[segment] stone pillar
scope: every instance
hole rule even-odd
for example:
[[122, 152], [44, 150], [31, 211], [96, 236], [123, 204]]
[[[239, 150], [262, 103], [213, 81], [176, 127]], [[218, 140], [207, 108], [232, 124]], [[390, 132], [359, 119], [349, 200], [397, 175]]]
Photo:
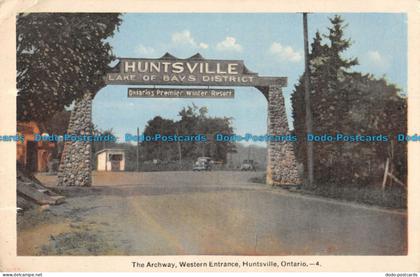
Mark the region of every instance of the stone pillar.
[[[91, 171], [92, 173], [92, 163], [91, 159], [92, 143], [88, 141], [65, 141], [64, 147], [60, 163], [58, 177], [58, 186], [91, 186], [92, 182]], [[81, 100], [76, 101], [73, 111], [71, 113], [67, 134], [78, 135], [92, 135], [92, 93], [86, 92]]]
[[[272, 185], [294, 185], [302, 183], [299, 176], [296, 159], [294, 153], [293, 142], [268, 142], [267, 149], [268, 154], [267, 161], [267, 174], [266, 183]], [[267, 131], [268, 135], [285, 135], [290, 134], [287, 119], [283, 95], [282, 94], [282, 90], [280, 86], [270, 86], [267, 93], [268, 102]]]

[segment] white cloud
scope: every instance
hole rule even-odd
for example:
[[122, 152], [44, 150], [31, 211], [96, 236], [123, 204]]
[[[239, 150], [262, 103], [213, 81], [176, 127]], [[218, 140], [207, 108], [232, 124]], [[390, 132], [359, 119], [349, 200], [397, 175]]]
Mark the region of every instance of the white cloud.
[[299, 62], [302, 58], [302, 54], [297, 51], [296, 51], [290, 46], [284, 46], [280, 43], [274, 41], [270, 47], [269, 52], [275, 56], [280, 60], [282, 61]]
[[196, 45], [196, 43], [192, 36], [190, 31], [188, 30], [184, 30], [184, 31], [172, 33], [172, 42], [176, 44], [187, 44]]
[[140, 45], [137, 46], [136, 50], [138, 54], [147, 56], [148, 55], [153, 55], [155, 53], [155, 49], [151, 47], [140, 44]]
[[236, 42], [236, 38], [228, 36], [224, 39], [224, 40], [218, 43], [217, 42], [216, 48], [217, 50], [222, 51], [232, 51], [241, 52], [243, 48], [242, 47], [241, 45]]
[[375, 50], [373, 50], [367, 52], [367, 59], [370, 64], [378, 67], [382, 67], [383, 68], [388, 67], [389, 63], [389, 61], [379, 52]]
[[206, 49], [210, 46], [209, 45], [205, 43], [201, 42], [200, 44], [199, 42], [199, 48]]
[[184, 30], [182, 31], [173, 33], [171, 39], [173, 44], [178, 45], [188, 45], [195, 48], [207, 49], [209, 45], [203, 42], [196, 42], [196, 41], [192, 36], [191, 32], [188, 30]]

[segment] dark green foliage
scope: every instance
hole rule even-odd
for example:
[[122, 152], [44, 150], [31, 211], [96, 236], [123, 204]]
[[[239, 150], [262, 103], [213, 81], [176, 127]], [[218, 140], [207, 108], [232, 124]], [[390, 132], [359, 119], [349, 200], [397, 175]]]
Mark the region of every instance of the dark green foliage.
[[[148, 142], [144, 142], [142, 145], [144, 148], [145, 153], [144, 153], [146, 160], [151, 160], [155, 159], [162, 160], [173, 160], [177, 159], [178, 154], [177, 153], [177, 143], [173, 143], [160, 141], [150, 141]], [[149, 120], [146, 126], [144, 131], [144, 135], [154, 136], [155, 134], [168, 135], [173, 135], [177, 133], [176, 123], [173, 120], [165, 119], [159, 116], [155, 116], [152, 120]]]
[[95, 93], [104, 86], [103, 76], [108, 68], [108, 64], [112, 61], [111, 46], [104, 40], [112, 35], [121, 22], [119, 13], [30, 13], [30, 14], [18, 14], [16, 28], [17, 78], [18, 95], [17, 100], [17, 119], [25, 121], [30, 120], [43, 121], [73, 102], [87, 91]]
[[188, 136], [201, 134], [208, 136], [208, 141], [202, 142], [191, 141], [187, 142], [143, 142], [142, 147], [144, 154], [145, 161], [156, 159], [163, 161], [194, 160], [198, 157], [203, 156], [207, 156], [213, 159], [226, 162], [227, 152], [234, 152], [234, 144], [229, 142], [217, 142], [213, 140], [214, 133], [222, 133], [228, 135], [233, 134], [233, 129], [231, 126], [231, 119], [226, 117], [209, 117], [207, 113], [207, 108], [193, 105], [182, 109], [179, 113], [181, 119], [176, 122], [172, 120], [164, 119], [158, 116], [149, 121], [144, 131], [145, 135], [155, 136], [155, 134], [170, 135], [183, 135]]
[[[341, 54], [350, 47], [350, 40], [342, 38], [345, 26], [341, 17], [336, 16], [330, 19], [331, 25], [328, 32], [324, 37], [328, 40], [327, 44], [323, 44], [321, 35], [317, 32], [311, 45], [310, 62], [311, 97], [311, 107], [313, 115], [313, 134], [336, 134], [387, 135], [392, 141], [397, 133], [407, 133], [407, 100], [399, 95], [399, 89], [382, 79], [377, 79], [372, 76], [348, 71], [352, 66], [358, 64], [357, 59], [344, 59]], [[314, 143], [314, 177], [317, 185], [328, 184], [344, 185], [349, 184], [358, 185], [377, 184], [382, 181], [384, 164], [387, 158], [391, 158], [393, 173], [402, 180], [406, 180], [406, 144], [394, 142], [365, 143], [333, 142]], [[304, 86], [302, 76], [294, 91], [292, 98], [294, 125], [296, 135], [300, 138], [296, 146], [298, 160], [303, 164], [306, 172], [306, 140]]]
[[64, 110], [56, 113], [51, 117], [50, 117], [45, 121], [40, 123], [40, 125], [44, 128], [42, 129], [46, 131], [50, 134], [63, 135], [67, 132], [67, 128], [69, 123], [70, 117], [71, 112], [69, 111]]

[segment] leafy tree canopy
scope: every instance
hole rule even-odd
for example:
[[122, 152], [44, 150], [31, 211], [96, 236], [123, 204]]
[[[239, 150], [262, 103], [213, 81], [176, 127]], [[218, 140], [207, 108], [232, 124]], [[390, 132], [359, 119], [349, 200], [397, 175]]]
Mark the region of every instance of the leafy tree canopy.
[[143, 142], [142, 145], [146, 160], [159, 159], [165, 161], [175, 161], [180, 159], [185, 160], [193, 160], [200, 156], [209, 156], [216, 160], [221, 160], [225, 161], [228, 152], [234, 152], [235, 148], [234, 144], [229, 142], [217, 142], [213, 140], [214, 133], [222, 133], [228, 135], [233, 134], [233, 129], [231, 125], [231, 118], [223, 117], [212, 117], [208, 116], [208, 111], [207, 107], [199, 107], [193, 104], [192, 106], [185, 107], [179, 112], [180, 120], [174, 121], [157, 116], [150, 120], [144, 130], [144, 135], [154, 136], [155, 134], [168, 135], [179, 135], [194, 136], [199, 134], [208, 136], [208, 142], [197, 142], [193, 141], [177, 143], [178, 142], [163, 142], [159, 141], [147, 142]]
[[68, 105], [88, 91], [95, 93], [104, 85], [103, 76], [108, 68], [108, 64], [114, 59], [111, 50], [111, 46], [104, 40], [112, 35], [121, 23], [120, 14], [116, 13], [33, 13], [23, 14], [17, 16], [16, 32], [17, 72], [17, 113], [18, 120], [45, 120]]

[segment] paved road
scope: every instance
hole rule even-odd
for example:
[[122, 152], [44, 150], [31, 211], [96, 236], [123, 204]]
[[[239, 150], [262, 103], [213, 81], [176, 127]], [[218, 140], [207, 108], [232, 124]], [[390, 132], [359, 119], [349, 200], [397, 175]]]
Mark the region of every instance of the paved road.
[[[153, 255], [354, 255], [400, 255], [406, 252], [406, 216], [402, 213], [304, 196], [287, 192], [264, 185], [249, 183], [248, 179], [262, 173], [220, 172], [161, 172], [157, 173], [103, 173], [94, 175], [94, 187], [87, 189], [74, 189], [69, 191], [66, 204], [52, 209], [51, 213], [62, 220], [49, 220], [35, 228], [20, 230], [20, 245], [29, 244], [37, 235], [38, 245], [20, 247], [21, 254], [35, 252], [44, 254]], [[46, 236], [44, 242], [39, 236], [40, 231]], [[75, 238], [73, 233], [81, 233]], [[68, 248], [69, 241], [74, 244]], [[84, 240], [88, 244], [76, 240]]]

